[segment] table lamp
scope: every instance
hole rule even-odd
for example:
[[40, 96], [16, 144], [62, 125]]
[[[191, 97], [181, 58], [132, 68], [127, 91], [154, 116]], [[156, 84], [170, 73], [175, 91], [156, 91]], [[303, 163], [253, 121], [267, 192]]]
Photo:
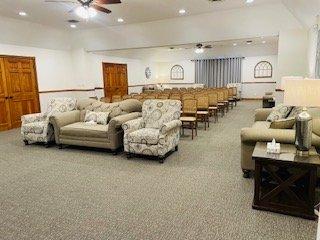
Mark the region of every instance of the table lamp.
[[303, 107], [302, 112], [296, 116], [296, 130], [295, 143], [298, 155], [308, 155], [311, 147], [312, 137], [312, 119], [311, 115], [307, 112], [307, 107], [320, 107], [320, 79], [301, 79], [303, 80], [295, 79], [286, 79], [284, 86], [284, 104], [290, 106], [298, 106]]

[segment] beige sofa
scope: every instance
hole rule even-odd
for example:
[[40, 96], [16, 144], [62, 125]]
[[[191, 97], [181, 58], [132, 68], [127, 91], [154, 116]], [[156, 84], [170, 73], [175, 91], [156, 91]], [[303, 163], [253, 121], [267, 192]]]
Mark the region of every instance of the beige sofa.
[[[55, 142], [62, 148], [63, 145], [70, 145], [90, 147], [109, 149], [113, 151], [116, 154], [123, 146], [123, 135], [122, 124], [128, 121], [141, 117], [141, 113], [142, 105], [140, 101], [133, 99], [129, 99], [121, 102], [113, 103], [105, 103], [92, 99], [79, 100], [78, 103], [77, 110], [69, 112], [54, 115], [50, 117], [50, 123], [54, 126]], [[89, 125], [84, 122], [85, 114], [87, 110], [98, 112], [110, 112], [109, 117], [109, 121], [107, 125]]]
[[[246, 178], [250, 176], [255, 167], [254, 163], [252, 160], [252, 155], [256, 142], [270, 142], [274, 137], [278, 143], [294, 144], [295, 140], [295, 129], [271, 129], [270, 127], [271, 123], [266, 121], [267, 118], [272, 110], [273, 109], [257, 109], [255, 112], [255, 121], [252, 127], [248, 128], [243, 128], [241, 131], [241, 167]], [[309, 111], [313, 117], [313, 133], [312, 144], [318, 148], [320, 147], [320, 109], [309, 109]]]

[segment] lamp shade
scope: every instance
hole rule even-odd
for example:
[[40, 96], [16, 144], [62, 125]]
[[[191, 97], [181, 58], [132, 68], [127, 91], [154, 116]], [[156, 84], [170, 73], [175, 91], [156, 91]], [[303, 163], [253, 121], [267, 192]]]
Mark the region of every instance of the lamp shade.
[[284, 85], [284, 104], [290, 106], [314, 107], [320, 107], [320, 79], [301, 79], [303, 80], [295, 79], [286, 79]]
[[303, 80], [303, 77], [301, 76], [285, 76], [281, 78], [281, 89], [284, 90], [284, 87], [287, 80]]

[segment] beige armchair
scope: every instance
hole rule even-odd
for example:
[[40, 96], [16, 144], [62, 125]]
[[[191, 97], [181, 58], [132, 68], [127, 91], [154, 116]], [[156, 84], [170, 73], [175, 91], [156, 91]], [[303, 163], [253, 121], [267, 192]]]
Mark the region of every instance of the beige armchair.
[[147, 100], [143, 103], [142, 114], [142, 118], [136, 119], [132, 121], [129, 121], [122, 125], [124, 132], [124, 149], [130, 159], [132, 154], [152, 156], [158, 157], [160, 163], [163, 163], [167, 155], [173, 150], [178, 150], [178, 145], [180, 138], [180, 132], [181, 122], [180, 120], [181, 102], [176, 100]]
[[54, 133], [53, 128], [51, 124], [49, 124], [49, 117], [55, 114], [71, 111], [76, 109], [76, 99], [70, 98], [52, 98], [48, 104], [47, 111], [43, 113], [38, 113], [26, 115], [22, 116], [21, 119], [22, 123], [21, 128], [21, 134], [24, 142], [27, 146], [31, 143], [38, 143], [40, 142], [45, 144], [45, 146], [49, 146], [50, 142], [54, 141]]

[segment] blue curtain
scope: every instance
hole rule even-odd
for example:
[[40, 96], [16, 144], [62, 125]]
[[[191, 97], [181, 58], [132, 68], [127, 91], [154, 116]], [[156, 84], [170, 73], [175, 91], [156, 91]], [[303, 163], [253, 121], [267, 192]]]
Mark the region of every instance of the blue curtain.
[[233, 83], [241, 83], [242, 67], [242, 63], [243, 57], [231, 58], [212, 59], [208, 59], [194, 60], [195, 64], [195, 82], [210, 87], [224, 87], [228, 85], [226, 84]]

